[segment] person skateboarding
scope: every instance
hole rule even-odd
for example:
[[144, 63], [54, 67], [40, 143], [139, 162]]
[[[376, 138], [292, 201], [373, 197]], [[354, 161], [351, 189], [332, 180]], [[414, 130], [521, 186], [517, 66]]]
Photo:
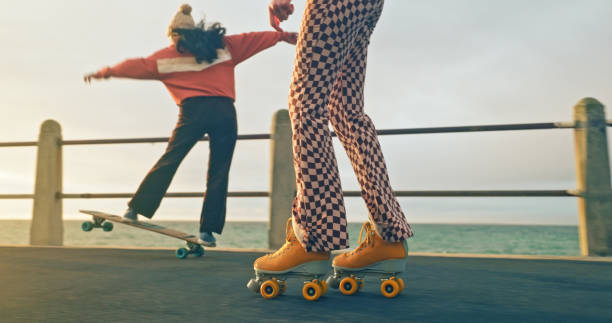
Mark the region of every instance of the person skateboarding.
[[85, 83], [112, 77], [162, 81], [179, 108], [178, 120], [170, 138], [165, 152], [145, 177], [131, 200], [123, 217], [136, 222], [139, 214], [152, 219], [163, 198], [179, 165], [189, 151], [206, 133], [209, 137], [209, 158], [206, 191], [200, 218], [200, 239], [203, 245], [211, 247], [217, 246], [213, 233], [221, 234], [225, 223], [228, 177], [237, 135], [237, 122], [234, 104], [235, 96], [234, 70], [237, 65], [254, 55], [282, 41], [295, 45], [298, 33], [286, 32], [255, 32], [226, 36], [226, 29], [217, 23], [206, 28], [203, 20], [196, 25], [191, 15], [192, 7], [184, 3], [172, 19], [166, 33], [172, 44], [147, 57], [128, 59], [111, 67], [105, 67], [96, 72], [84, 76]]
[[[289, 98], [289, 110], [293, 134], [292, 139], [294, 168], [296, 176], [297, 194], [294, 200], [291, 219], [287, 224], [287, 243], [274, 253], [258, 258], [253, 264], [257, 275], [284, 274], [322, 265], [330, 260], [330, 251], [348, 248], [347, 224], [342, 190], [328, 125], [330, 121], [348, 155], [361, 187], [361, 191], [369, 212], [369, 222], [364, 223], [365, 238], [355, 250], [335, 257], [332, 264], [334, 269], [357, 272], [375, 268], [392, 268], [396, 270], [406, 263], [408, 247], [406, 241], [413, 233], [391, 188], [383, 155], [373, 123], [363, 110], [367, 50], [371, 35], [383, 9], [384, 0], [329, 0], [323, 1], [307, 0], [296, 49], [295, 63]], [[278, 32], [282, 31], [279, 25], [295, 11], [291, 0], [271, 0], [269, 7], [270, 23]]]

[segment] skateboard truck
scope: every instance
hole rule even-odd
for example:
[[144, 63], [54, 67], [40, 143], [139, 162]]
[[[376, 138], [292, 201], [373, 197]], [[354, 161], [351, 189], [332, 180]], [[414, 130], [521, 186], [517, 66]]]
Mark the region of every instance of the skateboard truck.
[[176, 254], [177, 258], [182, 259], [186, 258], [189, 254], [193, 254], [197, 257], [201, 257], [204, 253], [204, 249], [201, 245], [190, 242], [187, 242], [187, 248], [179, 248], [176, 252]]
[[82, 223], [81, 227], [83, 231], [88, 232], [94, 229], [95, 228], [102, 228], [104, 232], [109, 232], [113, 230], [113, 223], [106, 221], [106, 219], [99, 217], [94, 216], [92, 221], [87, 221]]

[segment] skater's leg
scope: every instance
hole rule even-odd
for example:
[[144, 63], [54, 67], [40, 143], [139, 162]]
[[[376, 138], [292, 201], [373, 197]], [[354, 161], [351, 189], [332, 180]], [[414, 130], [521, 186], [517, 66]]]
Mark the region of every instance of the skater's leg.
[[333, 265], [336, 272], [344, 270], [352, 271], [375, 270], [391, 274], [404, 271], [408, 250], [406, 239], [414, 234], [408, 224], [397, 200], [391, 188], [382, 151], [372, 121], [363, 111], [363, 94], [369, 38], [382, 9], [382, 0], [378, 6], [374, 7], [366, 24], [362, 25], [361, 30], [355, 38], [346, 61], [341, 70], [340, 76], [335, 82], [329, 107], [331, 122], [349, 157], [361, 187], [362, 196], [367, 205], [371, 222], [365, 223], [362, 229], [362, 235], [365, 231], [365, 237], [360, 236], [360, 244], [355, 250], [341, 254], [334, 259]]
[[280, 272], [289, 271], [301, 264], [329, 259], [329, 250], [346, 248], [348, 244], [344, 204], [341, 187], [328, 124], [329, 120], [326, 107], [333, 84], [345, 56], [348, 40], [341, 35], [351, 32], [354, 16], [345, 11], [347, 1], [340, 1], [344, 9], [340, 14], [336, 14], [330, 4], [317, 1], [308, 1], [297, 45], [294, 70], [289, 100], [289, 109], [293, 132], [292, 141], [297, 194], [294, 200], [291, 220], [287, 224], [287, 236], [285, 245], [274, 253], [257, 259], [254, 264], [255, 271]]
[[[370, 219], [377, 232], [388, 242], [397, 242], [412, 236], [412, 230], [408, 224], [391, 187], [384, 158], [372, 120], [363, 112], [364, 98], [364, 86], [369, 38], [372, 30], [371, 26], [364, 25], [352, 44], [351, 49], [335, 83], [332, 92], [329, 107], [330, 120], [351, 162], [361, 188], [361, 193], [369, 212]], [[379, 13], [372, 13], [376, 18]]]
[[179, 118], [175, 128], [170, 138], [165, 152], [149, 172], [141, 183], [135, 195], [128, 204], [129, 208], [150, 219], [157, 209], [170, 184], [171, 181], [179, 165], [189, 151], [197, 142], [203, 136], [204, 130], [197, 116], [197, 108], [187, 105], [180, 107]]
[[218, 101], [214, 110], [215, 116], [209, 116], [216, 120], [215, 124], [210, 126], [208, 132], [210, 139], [209, 145], [210, 149], [205, 201], [202, 210], [200, 224], [200, 232], [215, 233], [221, 234], [225, 223], [228, 182], [229, 173], [237, 137], [237, 129], [236, 112], [233, 104], [230, 99]]
[[345, 211], [341, 185], [329, 127], [328, 113], [326, 108], [333, 84], [344, 61], [350, 38], [345, 36], [350, 35], [356, 18], [345, 6], [349, 1], [337, 1], [343, 9], [336, 12], [328, 4], [309, 0], [298, 41], [294, 71], [289, 100], [289, 109], [293, 132], [292, 141], [297, 194], [294, 200], [292, 214], [294, 231], [302, 246], [308, 251], [327, 251], [348, 248]]

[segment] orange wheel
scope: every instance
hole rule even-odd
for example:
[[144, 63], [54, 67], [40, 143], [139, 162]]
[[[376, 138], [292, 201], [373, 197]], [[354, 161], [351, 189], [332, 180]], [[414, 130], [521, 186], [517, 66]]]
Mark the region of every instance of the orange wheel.
[[322, 291], [321, 287], [319, 283], [313, 282], [308, 282], [306, 283], [305, 283], [302, 290], [302, 294], [305, 299], [309, 301], [315, 301], [319, 299], [322, 295]]
[[405, 286], [405, 284], [402, 278], [396, 278], [396, 280], [400, 288], [400, 292], [402, 292], [404, 290]]
[[358, 291], [359, 287], [357, 281], [352, 277], [347, 277], [341, 280], [339, 288], [342, 294], [349, 296], [354, 294]]
[[319, 285], [321, 288], [321, 292], [322, 296], [326, 294], [327, 290], [328, 289], [327, 284], [325, 280], [318, 280]]
[[280, 288], [279, 283], [275, 280], [267, 280], [261, 285], [260, 289], [260, 293], [264, 299], [272, 299], [278, 296], [280, 292]]
[[380, 290], [383, 295], [388, 298], [393, 298], [397, 296], [400, 291], [400, 287], [397, 281], [393, 279], [388, 279], [390, 280], [386, 280], [381, 283]]

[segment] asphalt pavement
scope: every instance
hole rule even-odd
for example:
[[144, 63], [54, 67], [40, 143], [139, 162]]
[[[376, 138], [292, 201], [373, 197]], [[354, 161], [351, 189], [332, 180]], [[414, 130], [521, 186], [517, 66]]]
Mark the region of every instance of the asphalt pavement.
[[529, 259], [503, 259], [456, 257], [410, 256], [407, 272], [403, 276], [407, 287], [396, 299], [386, 299], [380, 293], [376, 276], [367, 278], [364, 289], [355, 296], [345, 296], [332, 288], [317, 302], [307, 302], [301, 295], [302, 282], [297, 279], [289, 280], [288, 292], [272, 300], [266, 300], [246, 289], [245, 285], [252, 276], [252, 262], [263, 253], [207, 250], [202, 258], [176, 259], [172, 250], [144, 249], [9, 247], [0, 247], [0, 322], [290, 322], [556, 322], [612, 322], [612, 262]]

